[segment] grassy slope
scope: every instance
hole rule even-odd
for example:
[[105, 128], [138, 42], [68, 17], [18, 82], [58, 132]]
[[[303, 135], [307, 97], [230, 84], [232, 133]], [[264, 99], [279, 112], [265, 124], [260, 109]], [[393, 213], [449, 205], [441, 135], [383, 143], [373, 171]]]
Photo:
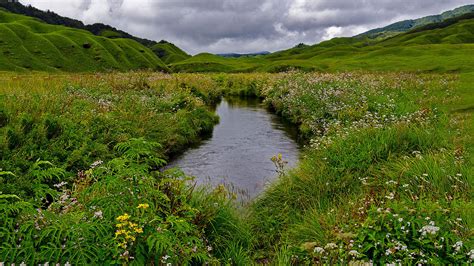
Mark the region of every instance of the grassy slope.
[[407, 20], [394, 23], [385, 27], [371, 30], [362, 34], [358, 35], [359, 37], [380, 38], [388, 37], [396, 35], [420, 27], [433, 23], [441, 22], [442, 21], [456, 17], [461, 16], [467, 13], [474, 11], [474, 5], [466, 5], [453, 10], [447, 11], [439, 15], [434, 15], [412, 20]]
[[187, 59], [191, 56], [185, 52], [175, 45], [171, 43], [165, 42], [160, 42], [150, 47], [153, 52], [158, 56], [167, 64], [179, 62]]
[[[272, 57], [273, 65], [279, 65], [312, 66], [316, 69], [331, 70], [352, 70], [356, 69], [375, 70], [402, 70], [439, 71], [443, 72], [456, 70], [465, 71], [473, 70], [474, 65], [469, 55], [474, 53], [474, 20], [470, 19], [456, 23], [448, 27], [444, 28], [404, 34], [364, 47], [364, 40], [349, 38], [342, 38], [333, 40], [299, 51], [286, 51], [277, 56]], [[272, 64], [261, 70], [271, 70]]]
[[259, 57], [249, 58], [227, 58], [219, 56], [206, 53], [202, 53], [183, 61], [177, 63], [171, 64], [170, 68], [176, 72], [249, 72], [254, 71], [257, 67], [261, 66], [266, 62]]
[[247, 59], [230, 59], [214, 57], [209, 55], [200, 55], [172, 65], [171, 68], [178, 71], [201, 72], [244, 72], [249, 70], [265, 72], [278, 72], [293, 68], [305, 70], [331, 71], [354, 70], [397, 71], [401, 70], [412, 71], [429, 71], [448, 72], [455, 71], [468, 72], [474, 69], [474, 61], [470, 55], [474, 54], [474, 19], [466, 19], [446, 27], [406, 33], [385, 40], [374, 42], [366, 38], [336, 38], [313, 46], [289, 49], [251, 60]]
[[[0, 51], [2, 55], [0, 59], [0, 70], [7, 70], [22, 71], [26, 70], [49, 71], [91, 71], [147, 69], [167, 70], [165, 64], [150, 50], [144, 46], [130, 39], [110, 39], [96, 36], [86, 31], [46, 24], [29, 17], [13, 14], [0, 9], [0, 34], [2, 38], [0, 42]], [[84, 48], [85, 44], [89, 44], [91, 48]]]

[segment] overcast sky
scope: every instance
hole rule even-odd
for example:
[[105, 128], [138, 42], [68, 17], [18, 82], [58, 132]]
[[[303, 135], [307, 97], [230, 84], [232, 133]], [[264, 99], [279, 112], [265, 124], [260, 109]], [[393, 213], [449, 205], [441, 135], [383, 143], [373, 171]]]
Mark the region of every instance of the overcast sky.
[[43, 10], [51, 10], [61, 15], [78, 19], [88, 24], [99, 22], [111, 25], [137, 36], [155, 40], [167, 40], [174, 43], [189, 53], [194, 54], [202, 52], [220, 53], [227, 52], [237, 52], [241, 53], [263, 51], [274, 51], [289, 48], [299, 43], [312, 44], [338, 36], [351, 36], [373, 28], [383, 26], [404, 19], [415, 18], [435, 14], [464, 5], [474, 3], [474, 0], [19, 0], [24, 4], [29, 4]]

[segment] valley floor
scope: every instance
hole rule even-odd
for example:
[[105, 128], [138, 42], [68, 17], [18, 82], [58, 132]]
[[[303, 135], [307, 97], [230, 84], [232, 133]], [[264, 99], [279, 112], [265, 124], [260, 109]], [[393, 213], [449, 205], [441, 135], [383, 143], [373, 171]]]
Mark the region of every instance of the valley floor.
[[[329, 264], [356, 262], [419, 264], [460, 264], [474, 261], [472, 184], [474, 169], [474, 98], [473, 94], [474, 74], [429, 74], [364, 72], [253, 74], [160, 74], [149, 72], [102, 74], [0, 74], [0, 262], [36, 264], [41, 263], [168, 265], [199, 264], [270, 264], [274, 265]], [[200, 188], [189, 186], [190, 178], [177, 169], [159, 171], [169, 157], [181, 152], [210, 132], [218, 120], [211, 110], [223, 95], [258, 97], [271, 109], [297, 126], [306, 143], [303, 159], [294, 170], [279, 172], [279, 179], [268, 187], [262, 195], [246, 206], [241, 206], [232, 199], [236, 196], [224, 187]], [[271, 158], [278, 171], [285, 165], [284, 155]]]

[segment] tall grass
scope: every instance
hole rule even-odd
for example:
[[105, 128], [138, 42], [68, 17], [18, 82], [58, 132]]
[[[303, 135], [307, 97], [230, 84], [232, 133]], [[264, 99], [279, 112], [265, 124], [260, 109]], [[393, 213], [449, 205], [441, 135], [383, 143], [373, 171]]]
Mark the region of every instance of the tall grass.
[[[0, 74], [0, 183], [1, 241], [0, 261], [38, 263], [51, 262], [81, 264], [101, 263], [150, 264], [273, 264], [277, 265], [364, 262], [418, 264], [455, 264], [469, 262], [472, 254], [472, 165], [465, 112], [448, 113], [461, 99], [456, 75], [411, 74], [405, 73], [376, 74], [363, 72], [330, 74], [293, 72], [277, 74], [181, 74], [169, 75], [146, 72], [129, 73], [52, 75], [38, 74], [24, 75]], [[221, 95], [259, 96], [269, 109], [295, 124], [307, 144], [297, 168], [285, 172], [254, 201], [243, 207], [238, 207], [225, 187], [197, 188], [192, 186], [192, 179], [177, 169], [160, 171], [166, 160], [210, 132], [219, 119], [211, 112]]]

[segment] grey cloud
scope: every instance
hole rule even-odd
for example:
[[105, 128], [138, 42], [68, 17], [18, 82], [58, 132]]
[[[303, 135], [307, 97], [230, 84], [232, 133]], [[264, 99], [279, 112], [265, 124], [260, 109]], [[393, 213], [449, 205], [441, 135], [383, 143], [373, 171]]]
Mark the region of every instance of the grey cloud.
[[190, 53], [209, 52], [251, 52], [263, 50], [274, 51], [291, 47], [301, 42], [315, 43], [327, 38], [353, 35], [372, 28], [386, 25], [402, 19], [413, 18], [434, 14], [466, 4], [470, 4], [472, 0], [304, 0], [71, 0], [66, 6], [63, 0], [25, 0], [21, 2], [45, 9], [50, 9], [60, 14], [83, 20], [87, 23], [104, 22], [138, 36], [158, 40], [164, 39], [173, 42]]

